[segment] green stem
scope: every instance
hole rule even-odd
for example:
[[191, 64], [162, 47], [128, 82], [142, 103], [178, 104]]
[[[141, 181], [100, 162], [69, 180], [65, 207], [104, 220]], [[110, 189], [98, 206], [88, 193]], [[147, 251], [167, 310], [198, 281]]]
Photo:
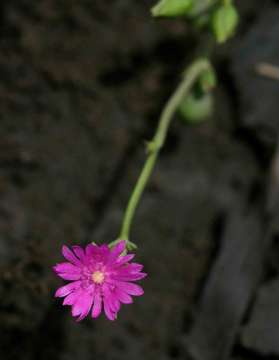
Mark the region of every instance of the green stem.
[[138, 204], [155, 164], [160, 151], [165, 142], [166, 136], [173, 116], [180, 104], [187, 95], [202, 73], [211, 69], [210, 63], [205, 59], [201, 59], [196, 61], [189, 67], [185, 73], [182, 81], [165, 106], [160, 117], [158, 126], [154, 136], [151, 142], [149, 142], [147, 147], [148, 153], [146, 161], [132, 193], [125, 211], [121, 231], [119, 237], [114, 243], [118, 242], [121, 239], [127, 241], [127, 248], [132, 248], [136, 246], [129, 241], [129, 236], [131, 224]]

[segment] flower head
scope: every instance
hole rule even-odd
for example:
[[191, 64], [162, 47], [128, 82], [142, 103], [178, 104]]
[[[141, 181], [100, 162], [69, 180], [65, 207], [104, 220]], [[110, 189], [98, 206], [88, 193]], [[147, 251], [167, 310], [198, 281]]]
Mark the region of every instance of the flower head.
[[139, 296], [143, 294], [143, 290], [139, 285], [132, 283], [143, 278], [148, 274], [141, 272], [143, 265], [130, 262], [135, 254], [121, 255], [125, 249], [125, 241], [121, 240], [111, 249], [106, 245], [99, 246], [91, 244], [87, 245], [85, 249], [79, 246], [73, 246], [71, 251], [68, 247], [63, 246], [62, 253], [68, 262], [60, 263], [54, 266], [54, 270], [62, 279], [72, 281], [66, 285], [59, 288], [54, 295], [57, 297], [65, 297], [63, 304], [72, 306], [72, 316], [78, 317], [78, 321], [82, 320], [88, 315], [90, 311], [93, 318], [97, 318], [100, 314], [103, 308], [108, 319], [115, 320], [118, 312], [122, 303], [129, 304], [133, 302], [132, 296]]

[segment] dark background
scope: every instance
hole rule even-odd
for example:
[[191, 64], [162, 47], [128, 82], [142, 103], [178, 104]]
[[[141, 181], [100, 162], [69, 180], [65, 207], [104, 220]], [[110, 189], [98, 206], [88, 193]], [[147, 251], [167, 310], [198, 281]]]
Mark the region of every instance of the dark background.
[[225, 46], [214, 49], [212, 56], [219, 78], [214, 115], [206, 122], [198, 126], [183, 125], [178, 117], [173, 123], [166, 144], [139, 209], [132, 231], [132, 240], [138, 244], [138, 261], [143, 262], [149, 275], [144, 281], [145, 295], [130, 306], [123, 306], [117, 321], [111, 322], [102, 317], [95, 321], [89, 318], [78, 324], [71, 318], [69, 309], [53, 298], [54, 289], [63, 283], [52, 274], [51, 265], [61, 260], [61, 244], [84, 244], [93, 240], [100, 243], [112, 241], [118, 233], [123, 209], [145, 158], [144, 141], [151, 138], [161, 109], [179, 81], [179, 76], [187, 64], [211, 45], [208, 34], [195, 31], [183, 21], [156, 21], [151, 19], [149, 9], [154, 3], [149, 0], [2, 0], [0, 6], [0, 343], [0, 359], [43, 360], [192, 359], [196, 360], [243, 359], [279, 359], [279, 94], [279, 81], [262, 77], [254, 69], [262, 61], [279, 66], [279, 5], [277, 1], [265, 0], [236, 1], [242, 17], [237, 36]]

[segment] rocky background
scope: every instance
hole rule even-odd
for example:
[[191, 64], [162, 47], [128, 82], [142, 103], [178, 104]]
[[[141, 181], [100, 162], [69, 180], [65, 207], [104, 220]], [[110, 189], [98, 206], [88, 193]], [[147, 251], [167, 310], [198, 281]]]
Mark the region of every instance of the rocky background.
[[215, 50], [213, 59], [219, 78], [215, 113], [209, 121], [198, 126], [187, 126], [177, 119], [173, 124], [166, 144], [137, 214], [131, 239], [139, 245], [138, 259], [144, 263], [149, 276], [144, 282], [145, 295], [130, 306], [123, 307], [118, 320], [112, 323], [103, 317], [94, 322], [90, 318], [78, 324], [53, 296], [55, 289], [61, 282], [53, 274], [50, 266], [61, 260], [60, 245], [112, 241], [118, 233], [123, 209], [145, 158], [144, 141], [151, 138], [162, 106], [175, 87], [185, 66], [208, 45], [207, 34], [199, 34], [182, 21], [154, 21], [148, 13], [153, 1], [110, 0], [7, 0], [0, 3], [0, 358], [8, 360], [67, 360], [170, 359], [215, 360], [279, 359], [279, 81], [259, 75], [255, 69], [262, 62], [279, 65], [279, 2], [270, 0], [237, 0], [242, 20], [237, 36], [225, 46]]

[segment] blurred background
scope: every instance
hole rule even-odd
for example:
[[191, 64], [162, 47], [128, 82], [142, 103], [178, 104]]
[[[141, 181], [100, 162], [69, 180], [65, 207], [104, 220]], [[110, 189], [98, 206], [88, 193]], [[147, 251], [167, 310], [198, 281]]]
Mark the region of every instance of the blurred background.
[[117, 321], [111, 322], [102, 317], [95, 321], [89, 318], [77, 324], [70, 315], [70, 309], [53, 298], [54, 290], [63, 283], [53, 275], [51, 266], [62, 260], [61, 245], [111, 242], [119, 232], [122, 213], [145, 158], [144, 142], [152, 137], [161, 109], [176, 86], [186, 65], [213, 45], [208, 33], [198, 32], [181, 20], [153, 20], [150, 15], [151, 0], [132, 1], [128, 0], [2, 0], [0, 8], [0, 358], [8, 360], [24, 360], [43, 359], [62, 360], [175, 359], [214, 360], [279, 359], [279, 91], [278, 68], [261, 75], [258, 67], [264, 63], [279, 67], [279, 1], [269, 0], [236, 0], [241, 21], [236, 38], [213, 51], [213, 61], [220, 82], [215, 93], [215, 110], [210, 119], [198, 125], [184, 124], [178, 115], [171, 128], [167, 142], [137, 213], [131, 240], [138, 244], [138, 261], [144, 263], [149, 276], [143, 283], [146, 294], [130, 306], [123, 306]]

